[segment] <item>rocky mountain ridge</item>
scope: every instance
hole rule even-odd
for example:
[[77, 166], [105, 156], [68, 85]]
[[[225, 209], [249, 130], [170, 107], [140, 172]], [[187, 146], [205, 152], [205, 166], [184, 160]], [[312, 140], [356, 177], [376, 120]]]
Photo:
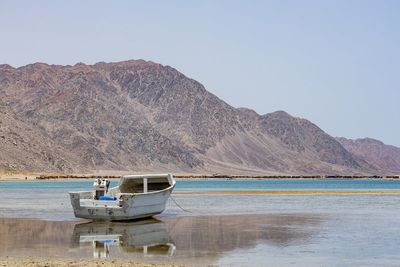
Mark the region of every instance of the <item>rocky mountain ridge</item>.
[[353, 140], [341, 137], [338, 137], [337, 140], [351, 153], [356, 157], [367, 162], [375, 168], [377, 169], [386, 170], [392, 173], [400, 173], [400, 148], [391, 145], [387, 145], [380, 141], [375, 139], [369, 138], [365, 138], [357, 139]]
[[6, 106], [0, 104], [0, 146], [1, 150], [0, 157], [0, 169], [11, 170], [26, 170], [59, 171], [61, 170], [69, 172], [75, 171], [73, 166], [79, 165], [75, 160], [73, 156], [57, 144], [48, 136], [33, 125], [19, 120], [11, 110]]
[[[38, 63], [16, 68], [6, 65], [0, 65], [0, 101], [10, 109], [18, 120], [36, 129], [34, 136], [39, 140], [51, 140], [50, 147], [60, 148], [75, 160], [68, 165], [55, 167], [59, 172], [78, 172], [98, 170], [149, 171], [201, 172], [293, 174], [337, 174], [380, 173], [386, 170], [359, 156], [355, 156], [338, 141], [307, 120], [293, 117], [282, 111], [261, 115], [251, 110], [233, 107], [209, 92], [198, 82], [187, 77], [171, 67], [141, 60], [131, 60], [123, 62], [109, 63], [101, 62], [93, 65], [77, 64], [73, 66], [61, 66]], [[12, 160], [18, 163], [18, 155], [25, 151], [2, 152], [2, 164]], [[46, 170], [42, 165], [30, 166], [25, 164], [24, 168], [40, 171]]]

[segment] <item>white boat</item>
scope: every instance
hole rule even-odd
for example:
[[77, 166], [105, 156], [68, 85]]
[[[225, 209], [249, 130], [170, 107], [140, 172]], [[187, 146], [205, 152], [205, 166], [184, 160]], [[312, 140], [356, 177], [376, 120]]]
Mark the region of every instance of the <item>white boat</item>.
[[81, 218], [97, 220], [130, 220], [149, 217], [160, 213], [165, 210], [166, 202], [174, 188], [176, 182], [171, 174], [151, 174], [147, 175], [127, 175], [120, 178], [118, 186], [108, 189], [109, 181], [105, 179], [96, 179], [94, 186], [94, 190], [90, 191], [69, 192], [72, 206], [76, 217]]

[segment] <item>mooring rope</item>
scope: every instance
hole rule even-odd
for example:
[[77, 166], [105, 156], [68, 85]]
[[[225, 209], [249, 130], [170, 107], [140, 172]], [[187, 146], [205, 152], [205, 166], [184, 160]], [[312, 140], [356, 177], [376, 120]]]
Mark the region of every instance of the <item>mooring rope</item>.
[[185, 209], [179, 205], [176, 201], [172, 196], [171, 194], [170, 197], [173, 201], [177, 207], [179, 207], [182, 211], [190, 213], [192, 213], [192, 211]]

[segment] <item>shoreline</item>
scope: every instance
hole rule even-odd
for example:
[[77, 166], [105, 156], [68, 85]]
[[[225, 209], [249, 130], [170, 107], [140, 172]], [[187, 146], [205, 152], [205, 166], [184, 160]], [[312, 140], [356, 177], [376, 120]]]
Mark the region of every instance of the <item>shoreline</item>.
[[[173, 177], [178, 180], [251, 180], [284, 179], [322, 179], [326, 180], [333, 179], [341, 179], [345, 180], [350, 179], [375, 179], [379, 180], [383, 179], [388, 180], [400, 180], [400, 175], [325, 175], [239, 175], [217, 174], [210, 175], [206, 174], [192, 174], [194, 175], [186, 174], [177, 174]], [[66, 175], [36, 174], [32, 173], [28, 174], [0, 174], [0, 181], [21, 181], [44, 180], [58, 180], [62, 181], [81, 180], [95, 179], [96, 178], [119, 179], [121, 175], [96, 175], [92, 174], [86, 175], [81, 174], [71, 175]]]
[[[292, 178], [288, 177], [284, 178], [242, 178], [240, 177], [234, 178], [179, 178], [174, 177], [176, 181], [241, 181], [272, 180], [373, 180], [377, 181], [381, 180], [390, 181], [400, 181], [400, 178], [385, 178], [387, 177], [379, 178], [370, 177], [360, 178], [350, 178], [352, 177], [344, 178]], [[29, 182], [58, 182], [89, 181], [95, 178], [57, 178], [35, 179], [36, 178], [26, 179], [17, 177], [7, 178], [0, 177], [0, 182], [16, 182], [20, 183]], [[106, 178], [112, 181], [119, 181], [119, 178]], [[104, 177], [103, 175], [98, 177]]]
[[[371, 175], [373, 176], [365, 175], [234, 175], [220, 174], [208, 175], [204, 174], [200, 175], [181, 175], [177, 174], [172, 176], [177, 179], [400, 179], [400, 176], [396, 175], [385, 176], [383, 175]], [[115, 175], [107, 175], [103, 176], [99, 175], [41, 175], [34, 178], [38, 180], [57, 179], [91, 179], [99, 177], [110, 179], [116, 179], [120, 177]]]
[[[400, 178], [385, 178], [387, 177], [379, 178], [370, 177], [360, 178], [354, 178], [350, 177], [344, 178], [294, 178], [287, 177], [283, 178], [242, 178], [240, 177], [234, 178], [178, 178], [174, 177], [176, 181], [236, 181], [244, 181], [249, 180], [247, 181], [264, 180], [373, 180], [380, 181], [378, 180], [395, 181], [400, 181]], [[56, 182], [89, 181], [95, 178], [56, 178], [36, 179], [35, 177], [30, 179], [26, 179], [17, 177], [6, 178], [0, 177], [0, 182], [16, 182], [20, 183], [29, 182], [45, 182], [47, 181]], [[114, 181], [118, 181], [120, 178], [108, 178], [109, 180]], [[103, 175], [98, 177], [104, 177]]]

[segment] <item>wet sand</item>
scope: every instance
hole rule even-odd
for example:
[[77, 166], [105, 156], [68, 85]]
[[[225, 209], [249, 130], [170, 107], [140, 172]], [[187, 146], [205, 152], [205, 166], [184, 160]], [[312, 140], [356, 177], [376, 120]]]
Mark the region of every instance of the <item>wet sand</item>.
[[4, 174], [0, 174], [0, 181], [31, 181], [36, 179], [36, 175], [14, 175]]
[[26, 258], [18, 258], [7, 257], [3, 258], [0, 258], [0, 266], [30, 267], [65, 267], [82, 267], [80, 266], [93, 267], [105, 266], [108, 267], [170, 267], [187, 266], [185, 265], [165, 264], [161, 264], [141, 263], [132, 261], [110, 260], [74, 260], [52, 259]]

